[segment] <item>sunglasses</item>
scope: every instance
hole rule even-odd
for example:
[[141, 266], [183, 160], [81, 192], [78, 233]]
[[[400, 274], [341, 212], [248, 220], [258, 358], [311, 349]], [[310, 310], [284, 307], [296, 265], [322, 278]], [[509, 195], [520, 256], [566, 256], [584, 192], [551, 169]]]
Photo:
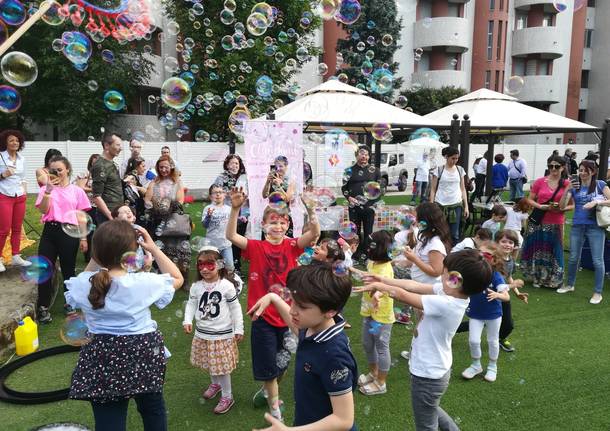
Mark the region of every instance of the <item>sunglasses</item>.
[[200, 272], [202, 270], [213, 271], [217, 269], [217, 265], [216, 261], [198, 261], [197, 263], [197, 267]]
[[559, 164], [548, 164], [547, 166], [549, 170], [557, 170], [561, 168], [562, 166]]
[[481, 256], [489, 262], [493, 262], [493, 254], [485, 251], [481, 251]]

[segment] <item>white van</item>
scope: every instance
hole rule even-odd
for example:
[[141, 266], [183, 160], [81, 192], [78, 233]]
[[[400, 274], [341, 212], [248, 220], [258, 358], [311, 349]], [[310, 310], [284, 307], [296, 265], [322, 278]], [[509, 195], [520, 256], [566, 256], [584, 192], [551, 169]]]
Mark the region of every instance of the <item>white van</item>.
[[409, 177], [407, 169], [407, 157], [404, 151], [394, 150], [386, 150], [382, 147], [380, 166], [381, 179], [380, 184], [384, 190], [390, 187], [396, 186], [399, 191], [405, 191], [408, 186], [408, 179]]

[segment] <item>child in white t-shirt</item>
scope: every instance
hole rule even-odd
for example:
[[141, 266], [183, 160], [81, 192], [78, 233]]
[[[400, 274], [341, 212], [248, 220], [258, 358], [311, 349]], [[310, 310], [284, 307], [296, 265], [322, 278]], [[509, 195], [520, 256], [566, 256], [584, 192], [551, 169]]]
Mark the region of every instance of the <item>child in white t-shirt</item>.
[[454, 252], [461, 251], [467, 249], [478, 249], [481, 244], [485, 241], [488, 241], [492, 239], [492, 233], [489, 229], [480, 227], [476, 231], [474, 237], [468, 237], [463, 240], [454, 246], [451, 250], [452, 254]]
[[454, 421], [440, 406], [440, 398], [448, 387], [452, 360], [451, 342], [468, 306], [470, 296], [485, 291], [491, 280], [492, 268], [477, 250], [466, 250], [454, 253], [446, 257], [441, 282], [433, 285], [409, 280], [389, 279], [373, 275], [364, 276], [365, 285], [355, 291], [378, 291], [383, 292], [400, 301], [422, 310], [424, 316], [414, 331], [409, 365], [411, 377], [411, 397], [416, 430], [441, 429], [459, 429]]
[[206, 244], [215, 247], [220, 251], [225, 263], [225, 267], [229, 272], [233, 272], [234, 267], [233, 254], [231, 243], [226, 237], [225, 231], [228, 223], [231, 207], [225, 203], [226, 192], [220, 184], [213, 184], [209, 189], [209, 195], [212, 203], [203, 209], [202, 216], [202, 223], [206, 230]]
[[520, 247], [523, 243], [523, 238], [521, 231], [525, 223], [529, 216], [529, 212], [532, 208], [527, 199], [519, 198], [512, 207], [506, 207], [507, 213], [506, 221], [504, 229], [513, 231], [517, 236], [519, 242], [515, 244], [515, 248], [512, 255], [515, 260], [517, 259]]
[[488, 229], [492, 232], [492, 240], [495, 238], [495, 234], [501, 230], [502, 223], [506, 221], [507, 215], [507, 210], [503, 205], [497, 204], [492, 208], [491, 214], [491, 218], [483, 223], [481, 227]]

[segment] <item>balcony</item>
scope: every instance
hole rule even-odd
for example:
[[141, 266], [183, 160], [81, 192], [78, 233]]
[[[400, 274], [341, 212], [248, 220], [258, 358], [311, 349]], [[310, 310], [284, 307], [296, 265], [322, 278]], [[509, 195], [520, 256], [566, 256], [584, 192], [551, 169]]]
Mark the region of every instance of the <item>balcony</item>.
[[531, 5], [540, 5], [540, 4], [544, 5], [545, 12], [553, 12], [557, 13], [557, 10], [554, 5], [554, 0], [515, 0], [515, 9], [520, 10], [529, 10]]
[[560, 100], [560, 83], [558, 79], [551, 75], [531, 75], [523, 77], [524, 83], [523, 88], [516, 97], [522, 102], [535, 102], [543, 104], [547, 104], [558, 103]]
[[557, 27], [530, 27], [513, 31], [512, 56], [517, 57], [524, 57], [531, 54], [538, 54], [545, 59], [555, 59], [561, 57], [564, 51], [560, 42], [561, 38], [561, 29]]
[[465, 71], [447, 70], [430, 70], [426, 71], [416, 72], [412, 74], [412, 82], [420, 83], [424, 87], [426, 87], [438, 89], [445, 86], [452, 86], [458, 88], [462, 88], [469, 92], [470, 85]]
[[466, 18], [452, 17], [439, 17], [420, 20], [415, 22], [414, 27], [414, 37], [413, 46], [417, 48], [428, 48], [438, 46], [447, 46], [447, 52], [460, 53], [467, 51], [471, 48], [471, 41], [469, 27], [469, 22]]
[[590, 48], [584, 48], [583, 53], [582, 69], [585, 70], [591, 70], [592, 60], [592, 49]]

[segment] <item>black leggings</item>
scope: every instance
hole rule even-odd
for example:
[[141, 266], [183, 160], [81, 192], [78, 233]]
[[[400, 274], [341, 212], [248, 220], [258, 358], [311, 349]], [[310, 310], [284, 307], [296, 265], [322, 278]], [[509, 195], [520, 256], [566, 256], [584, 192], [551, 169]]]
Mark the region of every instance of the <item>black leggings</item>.
[[349, 218], [356, 226], [356, 231], [360, 237], [361, 228], [363, 231], [358, 249], [356, 254], [368, 254], [368, 247], [370, 239], [370, 235], [372, 234], [375, 217], [375, 211], [373, 207], [369, 206], [364, 207], [356, 206], [349, 209]]
[[[139, 394], [134, 396], [138, 411], [143, 419], [144, 431], [167, 431], [167, 419], [165, 406], [163, 396], [161, 392], [151, 393]], [[127, 429], [126, 423], [129, 399], [124, 399], [118, 401], [103, 403], [91, 402], [92, 407], [95, 420], [95, 431], [123, 431]]]
[[[56, 270], [55, 264], [58, 257], [64, 282], [70, 278], [75, 276], [75, 271], [76, 259], [79, 246], [79, 238], [72, 238], [63, 231], [60, 223], [56, 222], [45, 222], [38, 249], [38, 254], [49, 259], [53, 267], [53, 274]], [[38, 284], [38, 306], [50, 307], [54, 292], [53, 287], [54, 276], [51, 276], [48, 281]]]

